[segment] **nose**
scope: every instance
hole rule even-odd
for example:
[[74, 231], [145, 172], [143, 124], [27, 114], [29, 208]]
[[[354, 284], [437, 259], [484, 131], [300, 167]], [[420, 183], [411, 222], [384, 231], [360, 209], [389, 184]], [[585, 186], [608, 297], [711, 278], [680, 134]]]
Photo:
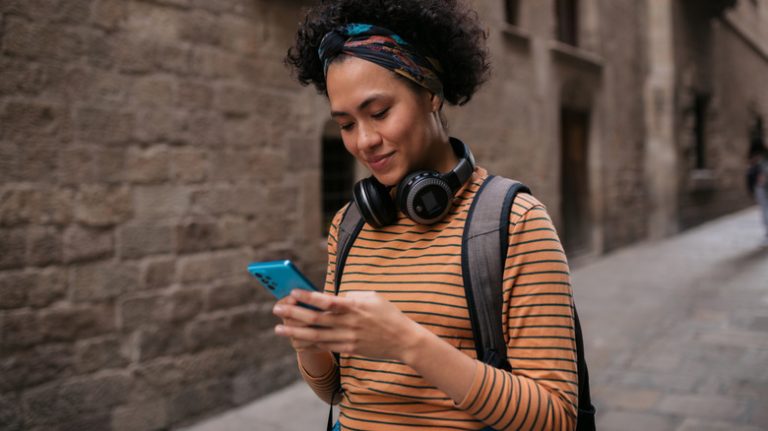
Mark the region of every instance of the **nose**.
[[372, 125], [361, 122], [358, 128], [358, 134], [357, 139], [358, 149], [364, 152], [366, 152], [374, 148], [382, 142], [381, 136], [379, 133]]

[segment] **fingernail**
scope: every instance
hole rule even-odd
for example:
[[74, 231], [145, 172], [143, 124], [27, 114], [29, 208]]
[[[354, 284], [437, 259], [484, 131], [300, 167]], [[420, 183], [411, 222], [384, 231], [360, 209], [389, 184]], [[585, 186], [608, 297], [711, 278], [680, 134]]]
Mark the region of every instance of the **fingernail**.
[[285, 333], [285, 329], [283, 325], [276, 325], [275, 330], [276, 334], [281, 335]]
[[279, 305], [276, 305], [273, 310], [274, 310], [275, 313], [279, 313], [283, 311], [284, 310], [283, 306]]

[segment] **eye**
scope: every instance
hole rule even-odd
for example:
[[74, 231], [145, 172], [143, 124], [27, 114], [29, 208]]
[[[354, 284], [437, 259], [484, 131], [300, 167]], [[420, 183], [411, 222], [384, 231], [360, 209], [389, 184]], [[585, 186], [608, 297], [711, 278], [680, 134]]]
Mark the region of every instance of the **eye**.
[[377, 119], [381, 119], [385, 117], [389, 110], [389, 108], [386, 108], [382, 110], [373, 114], [372, 115], [373, 118]]
[[339, 128], [343, 131], [347, 131], [351, 130], [354, 125], [354, 123], [347, 123], [343, 124], [339, 124]]

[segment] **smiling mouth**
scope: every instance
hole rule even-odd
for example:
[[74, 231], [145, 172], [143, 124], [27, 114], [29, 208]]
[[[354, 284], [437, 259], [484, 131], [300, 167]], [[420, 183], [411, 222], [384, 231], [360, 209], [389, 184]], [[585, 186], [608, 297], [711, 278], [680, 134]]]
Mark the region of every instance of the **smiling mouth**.
[[373, 170], [379, 170], [383, 168], [395, 153], [396, 152], [392, 152], [381, 156], [379, 156], [366, 159], [368, 166]]

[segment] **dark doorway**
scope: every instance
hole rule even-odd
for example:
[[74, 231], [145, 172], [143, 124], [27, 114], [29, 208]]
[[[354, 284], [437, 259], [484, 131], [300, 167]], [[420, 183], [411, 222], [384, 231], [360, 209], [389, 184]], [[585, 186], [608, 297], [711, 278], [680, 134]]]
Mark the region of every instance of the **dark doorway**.
[[324, 137], [322, 141], [322, 194], [323, 228], [324, 235], [328, 235], [328, 229], [335, 213], [351, 199], [355, 175], [355, 166], [354, 157], [345, 149], [342, 139], [334, 137]]
[[562, 216], [562, 228], [561, 237], [566, 252], [571, 256], [589, 251], [591, 244], [590, 238], [591, 232], [590, 227], [588, 158], [589, 112], [585, 111], [563, 108], [561, 112], [561, 146], [562, 162], [561, 166]]
[[578, 0], [555, 0], [556, 32], [556, 38], [561, 42], [575, 46], [578, 46], [579, 20], [579, 9]]

